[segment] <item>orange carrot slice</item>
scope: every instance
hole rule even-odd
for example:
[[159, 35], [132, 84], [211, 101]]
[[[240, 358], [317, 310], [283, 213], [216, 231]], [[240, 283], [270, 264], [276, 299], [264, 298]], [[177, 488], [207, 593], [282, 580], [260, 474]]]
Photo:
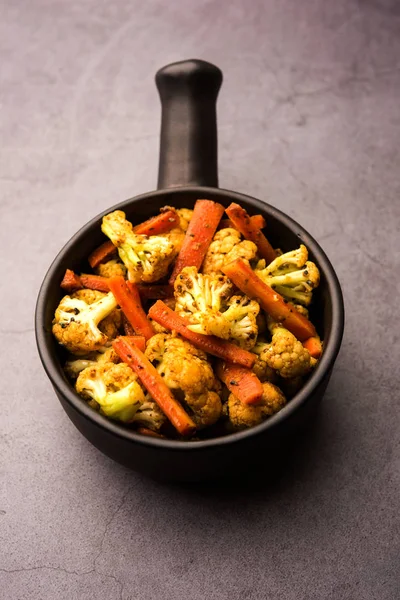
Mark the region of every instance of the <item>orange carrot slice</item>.
[[252, 370], [226, 362], [218, 361], [216, 369], [216, 374], [236, 397], [245, 404], [254, 405], [259, 403], [263, 394], [263, 387], [261, 382]]
[[[261, 215], [260, 214], [251, 216], [250, 217], [251, 226], [257, 229], [262, 229], [266, 227], [266, 223], [265, 218]], [[222, 219], [220, 222], [218, 229], [229, 228], [237, 229], [237, 228], [233, 222], [229, 219]]]
[[113, 347], [123, 361], [134, 370], [140, 380], [157, 404], [180, 434], [184, 436], [190, 435], [195, 431], [196, 425], [173, 395], [156, 369], [142, 352], [126, 337], [120, 336], [113, 343]]
[[84, 288], [95, 290], [107, 293], [109, 291], [108, 278], [91, 274], [84, 274], [78, 275], [68, 268], [60, 285], [63, 289], [71, 293], [77, 290]]
[[90, 274], [81, 274], [80, 277], [81, 282], [84, 288], [100, 291], [105, 293], [109, 292], [109, 287], [108, 278], [102, 276]]
[[150, 308], [148, 315], [155, 321], [170, 330], [175, 331], [188, 340], [195, 346], [205, 352], [213, 355], [232, 363], [241, 365], [245, 367], [252, 368], [255, 362], [255, 356], [251, 353], [227, 341], [214, 336], [200, 334], [193, 332], [186, 327], [190, 323], [171, 309], [163, 301], [159, 300]]
[[175, 210], [168, 209], [138, 225], [133, 227], [133, 231], [135, 234], [148, 235], [159, 235], [163, 233], [166, 233], [175, 227], [179, 227], [179, 216]]
[[252, 241], [256, 244], [261, 258], [264, 258], [268, 264], [276, 258], [276, 253], [267, 239], [259, 227], [254, 226], [252, 221], [246, 210], [236, 203], [232, 203], [225, 211], [229, 218], [245, 239]]
[[136, 286], [131, 282], [127, 283], [122, 276], [116, 276], [108, 279], [110, 291], [111, 291], [126, 317], [136, 333], [145, 337], [146, 340], [150, 339], [155, 333], [152, 325], [146, 315], [141, 305], [139, 293]]
[[146, 348], [146, 340], [144, 336], [134, 335], [123, 336], [136, 346], [140, 351], [144, 352]]
[[180, 252], [176, 260], [174, 268], [171, 276], [169, 282], [172, 286], [178, 274], [184, 267], [193, 266], [200, 268], [217, 228], [224, 211], [224, 207], [216, 202], [209, 200], [197, 200], [194, 209]]
[[61, 282], [60, 285], [61, 288], [70, 293], [83, 288], [83, 286], [80, 278], [73, 270], [67, 269]]
[[316, 331], [314, 326], [307, 318], [296, 311], [294, 307], [286, 303], [283, 298], [269, 286], [262, 281], [242, 259], [236, 259], [236, 260], [222, 267], [222, 270], [240, 290], [248, 296], [257, 300], [261, 306], [274, 320], [279, 322], [296, 336], [300, 341], [304, 341], [316, 335]]
[[320, 339], [318, 336], [314, 336], [309, 338], [303, 342], [303, 346], [308, 350], [310, 354], [313, 358], [318, 359], [321, 357], [322, 353], [322, 344]]

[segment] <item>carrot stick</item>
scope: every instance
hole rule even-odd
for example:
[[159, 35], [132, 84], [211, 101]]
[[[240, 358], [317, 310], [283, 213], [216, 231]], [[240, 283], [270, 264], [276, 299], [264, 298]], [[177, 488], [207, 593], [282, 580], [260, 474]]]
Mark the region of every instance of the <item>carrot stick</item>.
[[60, 287], [66, 291], [70, 292], [70, 293], [83, 288], [83, 286], [80, 278], [73, 270], [67, 269], [64, 275], [63, 279], [60, 284]]
[[106, 262], [112, 258], [117, 254], [117, 249], [112, 242], [108, 240], [105, 242], [91, 253], [88, 258], [88, 261], [91, 267], [91, 268], [95, 268], [100, 264]]
[[190, 341], [193, 345], [207, 353], [211, 354], [232, 363], [241, 365], [245, 367], [252, 368], [255, 362], [255, 355], [231, 343], [214, 336], [200, 334], [193, 332], [187, 328], [189, 321], [172, 310], [163, 301], [159, 300], [149, 309], [148, 315], [155, 321], [170, 330], [174, 330], [183, 337]]
[[155, 333], [155, 332], [141, 305], [139, 294], [135, 285], [130, 282], [129, 286], [122, 276], [116, 276], [108, 279], [110, 289], [126, 317], [136, 333], [145, 337], [146, 341], [152, 337]]
[[171, 276], [169, 282], [172, 286], [178, 274], [184, 267], [193, 266], [200, 268], [224, 211], [224, 206], [210, 200], [197, 200], [194, 209], [180, 252], [176, 260], [174, 268]]
[[80, 279], [84, 288], [86, 288], [103, 292], [109, 292], [108, 278], [102, 276], [90, 274], [81, 274]]
[[138, 285], [137, 287], [142, 301], [149, 300], [167, 298], [172, 298], [174, 295], [173, 287], [169, 285]]
[[188, 436], [194, 432], [196, 427], [193, 421], [185, 411], [173, 395], [156, 369], [142, 352], [126, 337], [120, 336], [113, 343], [113, 347], [123, 361], [134, 370], [140, 380], [157, 404], [180, 434], [184, 436]]
[[263, 394], [263, 387], [257, 376], [249, 369], [245, 368], [229, 363], [221, 361], [218, 361], [216, 369], [216, 373], [217, 375], [234, 395], [245, 404], [254, 405], [260, 402]]
[[248, 296], [257, 300], [265, 311], [275, 320], [281, 323], [301, 341], [307, 340], [308, 338], [316, 335], [316, 330], [312, 323], [305, 317], [296, 311], [294, 307], [286, 303], [283, 298], [269, 286], [262, 281], [242, 259], [236, 259], [236, 260], [222, 267], [222, 270], [240, 290]]
[[309, 338], [303, 342], [303, 346], [309, 351], [310, 355], [314, 358], [319, 359], [322, 354], [322, 346], [320, 338], [318, 336], [314, 336]]
[[[265, 218], [261, 215], [260, 214], [251, 216], [250, 217], [251, 226], [257, 229], [262, 229], [266, 227], [266, 223]], [[237, 228], [233, 222], [229, 219], [222, 219], [220, 222], [218, 229], [229, 228], [237, 229]]]
[[266, 260], [268, 264], [276, 258], [276, 253], [265, 236], [261, 231], [259, 227], [254, 226], [248, 213], [239, 205], [235, 203], [232, 203], [225, 211], [229, 218], [244, 237], [246, 239], [254, 242], [257, 246], [260, 256]]
[[166, 439], [165, 436], [158, 433], [154, 431], [144, 427], [140, 427], [135, 431], [138, 433], [145, 436], [163, 439]]
[[134, 335], [129, 335], [124, 337], [132, 343], [142, 352], [144, 352], [146, 348], [146, 340], [144, 336]]
[[251, 226], [257, 229], [262, 229], [266, 227], [266, 223], [265, 218], [261, 215], [260, 214], [251, 216], [250, 217]]
[[84, 274], [78, 275], [68, 268], [60, 285], [65, 291], [72, 292], [84, 288], [95, 290], [107, 293], [109, 291], [108, 278], [91, 274]]
[[179, 216], [175, 210], [169, 209], [155, 216], [154, 216], [142, 223], [133, 227], [133, 231], [135, 234], [148, 235], [157, 235], [168, 232], [175, 227], [179, 227]]

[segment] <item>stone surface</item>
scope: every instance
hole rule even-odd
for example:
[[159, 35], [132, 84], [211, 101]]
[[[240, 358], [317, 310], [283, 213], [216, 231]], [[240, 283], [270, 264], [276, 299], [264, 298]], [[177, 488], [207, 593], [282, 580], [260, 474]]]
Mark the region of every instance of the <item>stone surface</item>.
[[[399, 500], [399, 340], [398, 317], [400, 153], [400, 12], [397, 0], [303, 0], [161, 1], [33, 0], [29, 3], [0, 1], [0, 146], [2, 311], [1, 340], [2, 384], [0, 519], [0, 596], [12, 600], [135, 599], [296, 600], [396, 600], [400, 595]], [[235, 489], [160, 485], [127, 471], [96, 451], [71, 424], [56, 399], [37, 356], [33, 330], [34, 305], [41, 279], [57, 251], [86, 220], [114, 203], [155, 187], [159, 128], [159, 102], [153, 79], [156, 69], [171, 61], [193, 57], [208, 59], [221, 67], [225, 77], [219, 100], [220, 185], [265, 199], [295, 217], [320, 241], [335, 266], [344, 289], [347, 317], [343, 346], [316, 427], [281, 476], [273, 481], [259, 481]]]

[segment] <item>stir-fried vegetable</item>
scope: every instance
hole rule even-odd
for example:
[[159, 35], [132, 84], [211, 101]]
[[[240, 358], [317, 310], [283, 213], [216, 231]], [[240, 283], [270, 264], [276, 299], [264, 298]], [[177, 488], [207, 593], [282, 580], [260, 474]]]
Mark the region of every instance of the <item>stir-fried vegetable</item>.
[[217, 228], [224, 211], [223, 206], [215, 202], [208, 200], [198, 200], [195, 205], [192, 217], [185, 235], [184, 241], [180, 252], [177, 258], [169, 283], [173, 284], [177, 276], [183, 268], [192, 266], [200, 268]]
[[136, 333], [145, 337], [146, 340], [150, 339], [154, 334], [155, 332], [141, 305], [139, 293], [136, 286], [131, 282], [127, 282], [121, 277], [114, 277], [109, 280], [110, 289], [117, 301], [127, 319]]
[[239, 259], [223, 267], [223, 271], [237, 286], [241, 291], [251, 298], [257, 299], [264, 310], [274, 319], [279, 322], [283, 322], [286, 328], [290, 331], [301, 341], [305, 340], [316, 335], [315, 329], [312, 323], [304, 316], [297, 311], [293, 306], [286, 303], [282, 297], [269, 286], [262, 281], [243, 260]]
[[197, 200], [194, 209], [167, 207], [140, 224], [131, 224], [121, 210], [103, 216], [102, 231], [111, 238], [89, 254], [88, 263], [94, 272], [66, 271], [60, 285], [65, 294], [55, 312], [52, 334], [68, 353], [64, 370], [79, 395], [95, 410], [148, 438], [187, 440], [226, 434], [259, 424], [283, 408], [302, 386], [322, 355], [323, 343], [309, 317], [309, 309], [320, 277], [317, 265], [309, 260], [306, 246], [284, 252], [274, 250], [262, 231], [267, 226], [263, 215], [248, 215], [245, 209], [233, 202], [227, 209], [212, 200]]
[[255, 360], [255, 356], [249, 352], [233, 344], [215, 336], [205, 335], [193, 332], [188, 328], [189, 322], [185, 319], [169, 308], [166, 304], [159, 300], [151, 308], [148, 315], [157, 322], [171, 331], [175, 331], [194, 344], [195, 346], [208, 353], [233, 363], [237, 364], [250, 368], [254, 365]]
[[276, 256], [276, 253], [267, 239], [261, 230], [261, 228], [254, 224], [247, 212], [240, 206], [233, 202], [225, 211], [234, 225], [244, 237], [246, 239], [255, 243], [258, 249], [260, 257], [269, 262], [273, 260]]
[[225, 362], [217, 362], [216, 372], [218, 376], [231, 392], [233, 394], [242, 402], [246, 404], [257, 404], [261, 400], [263, 393], [262, 384], [256, 375], [252, 370], [229, 363]]
[[123, 361], [134, 370], [139, 379], [180, 434], [186, 436], [192, 434], [196, 428], [195, 424], [175, 398], [155, 368], [143, 353], [127, 338], [120, 337], [113, 342], [113, 347]]

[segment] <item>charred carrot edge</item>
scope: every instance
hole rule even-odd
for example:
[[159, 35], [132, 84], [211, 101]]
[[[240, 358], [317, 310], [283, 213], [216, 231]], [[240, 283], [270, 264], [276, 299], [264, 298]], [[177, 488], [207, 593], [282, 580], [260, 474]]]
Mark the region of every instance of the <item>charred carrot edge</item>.
[[312, 357], [316, 359], [319, 359], [322, 354], [322, 344], [320, 339], [318, 336], [314, 336], [309, 338], [303, 342], [303, 346], [307, 349], [311, 356]]
[[95, 268], [104, 262], [106, 262], [112, 258], [117, 254], [117, 249], [112, 242], [108, 240], [101, 245], [97, 248], [89, 255], [88, 260], [89, 264], [91, 268]]
[[148, 341], [155, 333], [155, 332], [141, 305], [140, 297], [135, 284], [131, 283], [128, 285], [122, 276], [116, 276], [108, 279], [110, 289], [123, 312], [136, 333], [144, 336]]
[[109, 292], [109, 287], [108, 278], [102, 276], [90, 274], [81, 274], [80, 279], [84, 288], [86, 288], [103, 292]]
[[306, 340], [310, 337], [316, 336], [316, 330], [312, 323], [305, 317], [296, 311], [294, 307], [286, 304], [283, 298], [269, 286], [262, 281], [242, 259], [236, 259], [236, 260], [222, 267], [222, 270], [240, 290], [248, 296], [257, 300], [265, 311], [275, 320], [281, 323], [298, 338], [302, 342]]
[[139, 427], [136, 431], [138, 433], [145, 436], [163, 439], [166, 439], [165, 436], [147, 428], [143, 427]]
[[269, 265], [276, 257], [276, 253], [262, 232], [259, 227], [255, 227], [252, 222], [250, 217], [244, 208], [235, 203], [231, 203], [229, 207], [225, 211], [229, 218], [244, 237], [248, 240], [254, 242], [257, 246], [260, 257], [265, 259]]
[[60, 284], [61, 288], [70, 293], [82, 288], [83, 287], [82, 282], [80, 276], [75, 273], [71, 269], [66, 269], [63, 279]]
[[184, 267], [193, 266], [200, 268], [209, 246], [212, 240], [224, 211], [224, 207], [214, 201], [201, 199], [196, 201], [192, 217], [189, 224], [180, 252], [176, 260], [174, 268], [171, 276], [169, 282], [172, 286], [178, 274]]
[[179, 226], [179, 216], [174, 209], [168, 209], [138, 225], [134, 226], [133, 230], [135, 234], [148, 235], [157, 235], [168, 232], [175, 227]]
[[169, 308], [163, 301], [159, 300], [150, 308], [148, 315], [155, 321], [170, 330], [175, 331], [188, 340], [195, 346], [205, 352], [232, 363], [241, 365], [245, 367], [252, 368], [255, 362], [255, 356], [249, 352], [231, 343], [214, 336], [200, 334], [190, 331], [187, 327], [188, 321]]
[[196, 425], [173, 395], [156, 369], [142, 352], [126, 337], [120, 336], [113, 343], [113, 347], [123, 361], [134, 370], [141, 382], [164, 413], [179, 433], [184, 436], [188, 436], [196, 430]]
[[219, 360], [216, 367], [216, 374], [232, 393], [242, 402], [249, 405], [254, 405], [259, 403], [263, 394], [263, 388], [262, 384], [256, 375], [249, 369], [225, 362]]
[[[257, 229], [262, 229], [266, 227], [266, 223], [265, 218], [261, 215], [260, 214], [251, 216], [250, 217], [251, 226]], [[222, 219], [220, 222], [218, 229], [226, 228], [230, 228], [237, 229], [237, 228], [233, 222], [229, 219]]]
[[138, 285], [137, 287], [142, 301], [147, 300], [170, 298], [174, 297], [174, 291], [172, 286], [168, 285]]

